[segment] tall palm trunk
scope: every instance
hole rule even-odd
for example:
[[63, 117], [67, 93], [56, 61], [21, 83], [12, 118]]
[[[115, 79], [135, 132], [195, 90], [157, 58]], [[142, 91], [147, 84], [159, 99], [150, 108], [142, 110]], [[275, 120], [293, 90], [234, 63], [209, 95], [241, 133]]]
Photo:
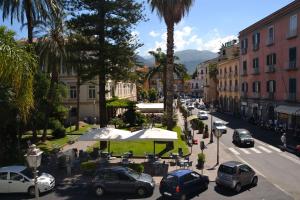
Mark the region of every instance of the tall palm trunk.
[[77, 89], [77, 107], [76, 122], [76, 127], [75, 129], [76, 131], [79, 130], [79, 122], [80, 118], [79, 120], [80, 106], [80, 84], [81, 86], [80, 79], [80, 75], [78, 71], [80, 70], [77, 70], [77, 81], [76, 85]]
[[99, 69], [100, 67], [98, 76], [99, 80], [99, 119], [100, 127], [105, 127], [107, 123], [107, 119], [106, 100], [105, 96], [106, 94], [105, 88], [106, 84], [106, 74], [105, 57], [102, 50], [100, 49], [104, 48], [105, 42], [105, 33], [104, 29], [105, 11], [104, 7], [105, 3], [105, 0], [100, 0], [99, 7], [100, 5], [99, 14], [99, 22], [98, 26], [99, 36]]
[[26, 0], [25, 4], [26, 8], [26, 15], [27, 23], [28, 39], [28, 43], [30, 43], [30, 45], [33, 41], [33, 23], [32, 8], [32, 4], [31, 0]]
[[174, 89], [174, 78], [173, 74], [174, 68], [173, 66], [174, 64], [174, 23], [173, 21], [168, 23], [167, 24], [167, 64], [166, 81], [167, 79], [166, 86], [167, 93], [166, 100], [166, 105], [167, 123], [167, 128], [168, 130], [172, 130], [173, 122], [173, 109]]
[[166, 79], [167, 81], [166, 77], [167, 73], [167, 68], [165, 65], [163, 68], [163, 80], [164, 78], [163, 83], [163, 88], [164, 102], [163, 101], [164, 105], [164, 111], [166, 111], [166, 100], [167, 90], [166, 86], [167, 82]]

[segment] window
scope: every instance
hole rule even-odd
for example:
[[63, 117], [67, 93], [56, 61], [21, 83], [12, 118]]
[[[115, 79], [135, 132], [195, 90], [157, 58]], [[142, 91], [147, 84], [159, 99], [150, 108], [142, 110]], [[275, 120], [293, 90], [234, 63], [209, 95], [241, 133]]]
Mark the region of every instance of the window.
[[226, 52], [224, 48], [222, 51], [222, 55], [226, 55]]
[[259, 59], [258, 58], [254, 58], [253, 61], [253, 68], [259, 68]]
[[7, 172], [1, 172], [0, 175], [0, 180], [7, 180]]
[[289, 93], [291, 94], [295, 94], [296, 92], [296, 79], [294, 78], [290, 78], [289, 81]]
[[247, 61], [243, 61], [243, 73], [246, 74], [247, 72]]
[[289, 25], [289, 29], [290, 33], [296, 32], [297, 30], [297, 14], [290, 16]]
[[16, 173], [10, 172], [10, 180], [16, 181], [20, 181], [24, 179], [25, 178], [21, 175]]
[[270, 26], [268, 29], [268, 37], [267, 44], [272, 44], [274, 41], [274, 26]]
[[203, 70], [201, 70], [201, 75], [203, 75]]
[[267, 55], [267, 61], [266, 59], [267, 63], [266, 62], [267, 66], [274, 65], [276, 64], [276, 54], [274, 53]]
[[259, 93], [260, 91], [260, 82], [259, 81], [255, 81], [254, 83], [253, 81], [252, 88], [253, 93]]
[[276, 92], [276, 81], [274, 80], [270, 80], [266, 82], [267, 84], [267, 88], [266, 86], [267, 92], [272, 93]]
[[183, 183], [187, 183], [194, 180], [199, 178], [201, 176], [196, 177], [198, 176], [194, 173], [193, 174], [189, 173], [190, 174], [186, 174], [186, 175], [182, 177]]
[[246, 38], [242, 40], [241, 43], [241, 54], [246, 54], [247, 53], [248, 43], [248, 39]]
[[237, 65], [235, 65], [235, 72], [234, 72], [237, 76], [237, 70], [238, 72], [237, 68]]
[[89, 86], [89, 98], [91, 99], [95, 99], [96, 95], [96, 93], [95, 86]]
[[196, 83], [196, 89], [198, 89], [198, 83]]
[[70, 96], [71, 99], [76, 99], [77, 97], [77, 93], [76, 86], [70, 86], [70, 94], [69, 92]]
[[261, 33], [257, 32], [252, 35], [253, 50], [258, 50], [259, 48], [260, 38], [260, 34]]
[[243, 83], [242, 84], [242, 92], [247, 92], [248, 90], [248, 84], [249, 83], [245, 82]]
[[289, 51], [289, 61], [296, 61], [296, 56], [297, 50], [296, 52], [296, 47], [292, 47], [294, 48], [290, 48]]

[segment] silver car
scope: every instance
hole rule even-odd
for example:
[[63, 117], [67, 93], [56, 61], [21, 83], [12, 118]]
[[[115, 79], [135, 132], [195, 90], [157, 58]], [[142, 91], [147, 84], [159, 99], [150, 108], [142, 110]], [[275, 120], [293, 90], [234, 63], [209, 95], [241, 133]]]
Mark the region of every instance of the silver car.
[[216, 179], [216, 185], [219, 186], [224, 186], [230, 188], [234, 190], [238, 193], [240, 192], [243, 186], [248, 185], [256, 186], [258, 181], [258, 178], [255, 173], [253, 169], [247, 165], [239, 162], [237, 161], [230, 161], [224, 163], [219, 166], [218, 173]]

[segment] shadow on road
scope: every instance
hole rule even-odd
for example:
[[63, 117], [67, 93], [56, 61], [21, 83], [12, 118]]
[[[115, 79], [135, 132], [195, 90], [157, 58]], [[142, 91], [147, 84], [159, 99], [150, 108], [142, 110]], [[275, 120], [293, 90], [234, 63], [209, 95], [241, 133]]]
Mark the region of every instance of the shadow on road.
[[229, 197], [235, 196], [248, 190], [249, 192], [252, 188], [252, 186], [244, 186], [240, 192], [238, 193], [235, 192], [235, 191], [228, 188], [217, 186], [216, 187], [215, 185], [214, 190], [221, 195]]

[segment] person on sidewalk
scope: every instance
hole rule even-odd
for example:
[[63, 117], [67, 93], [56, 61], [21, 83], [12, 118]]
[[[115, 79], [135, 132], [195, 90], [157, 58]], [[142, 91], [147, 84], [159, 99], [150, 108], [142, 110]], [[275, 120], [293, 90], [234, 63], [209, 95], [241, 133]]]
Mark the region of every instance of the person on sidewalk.
[[284, 131], [281, 137], [281, 141], [283, 146], [283, 148], [285, 151], [287, 147], [286, 142], [286, 134]]

